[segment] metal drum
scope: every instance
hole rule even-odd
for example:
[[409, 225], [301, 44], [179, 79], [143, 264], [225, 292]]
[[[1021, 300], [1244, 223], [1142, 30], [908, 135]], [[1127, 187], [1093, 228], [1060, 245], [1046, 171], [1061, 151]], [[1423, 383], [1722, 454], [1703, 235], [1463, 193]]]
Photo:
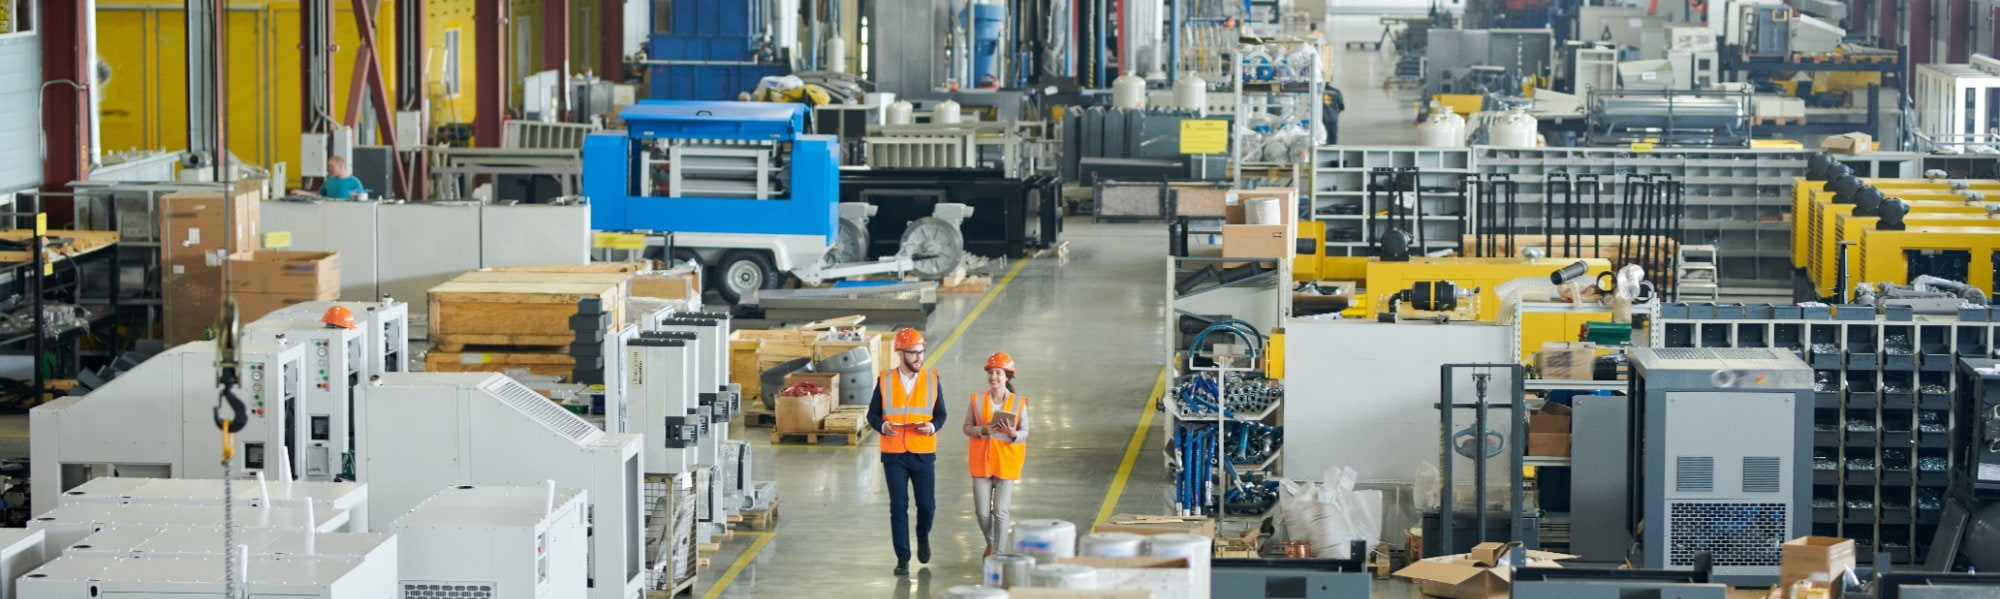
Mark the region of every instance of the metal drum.
[[986, 587], [1008, 589], [1029, 584], [1029, 576], [1037, 561], [1032, 556], [1010, 553], [1001, 553], [985, 558], [983, 566], [983, 582]]
[[1059, 558], [1076, 557], [1076, 525], [1066, 521], [1049, 519], [1020, 520], [1012, 526], [1013, 552], [1034, 557], [1038, 564], [1050, 564]]
[[1186, 558], [1192, 570], [1199, 572], [1207, 572], [1212, 556], [1212, 540], [1204, 536], [1189, 534], [1165, 534], [1148, 537], [1145, 543], [1146, 555], [1154, 557]]
[[1119, 558], [1138, 557], [1143, 554], [1144, 536], [1130, 533], [1107, 532], [1084, 535], [1078, 542], [1078, 553], [1085, 557], [1100, 558]]
[[812, 370], [816, 372], [829, 373], [838, 373], [841, 393], [837, 400], [840, 405], [866, 405], [872, 401], [876, 383], [876, 376], [870, 350], [865, 346], [859, 346], [839, 353], [813, 364]]

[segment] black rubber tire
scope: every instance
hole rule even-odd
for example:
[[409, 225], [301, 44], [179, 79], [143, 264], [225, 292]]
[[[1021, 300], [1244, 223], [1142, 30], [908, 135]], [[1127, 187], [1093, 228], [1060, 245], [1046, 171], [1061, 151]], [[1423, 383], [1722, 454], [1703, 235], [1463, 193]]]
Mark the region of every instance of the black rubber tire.
[[784, 282], [769, 256], [762, 252], [752, 251], [733, 251], [724, 254], [711, 271], [711, 284], [724, 301], [733, 305], [739, 303], [744, 296], [757, 289], [775, 289]]

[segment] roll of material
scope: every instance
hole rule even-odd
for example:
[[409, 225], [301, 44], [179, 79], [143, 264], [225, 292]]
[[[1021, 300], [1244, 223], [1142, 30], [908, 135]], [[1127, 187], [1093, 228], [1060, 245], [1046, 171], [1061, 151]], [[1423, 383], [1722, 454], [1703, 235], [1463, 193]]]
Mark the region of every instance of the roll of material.
[[1038, 564], [1049, 564], [1060, 558], [1076, 557], [1076, 525], [1066, 521], [1049, 519], [1020, 520], [1012, 525], [1013, 553], [1033, 556]]
[[1154, 557], [1182, 558], [1187, 559], [1192, 570], [1199, 572], [1208, 570], [1212, 556], [1212, 539], [1203, 536], [1188, 534], [1164, 534], [1148, 537], [1145, 543], [1146, 555]]
[[943, 599], [1007, 599], [1009, 595], [1006, 591], [985, 586], [959, 585], [948, 589], [938, 598]]
[[1105, 532], [1085, 535], [1079, 539], [1078, 553], [1084, 557], [1103, 558], [1125, 558], [1142, 556], [1146, 537], [1136, 534], [1117, 532]]
[[1282, 224], [1281, 201], [1277, 198], [1262, 197], [1264, 198], [1251, 198], [1244, 200], [1245, 210], [1245, 216], [1247, 224], [1260, 225], [1267, 225]]
[[1075, 564], [1043, 564], [1035, 567], [1030, 575], [1030, 586], [1037, 588], [1068, 589], [1095, 589], [1097, 585], [1097, 574], [1094, 568]]
[[1000, 553], [985, 558], [983, 583], [986, 587], [1005, 589], [1028, 585], [1030, 572], [1038, 564], [1033, 556], [1013, 553]]

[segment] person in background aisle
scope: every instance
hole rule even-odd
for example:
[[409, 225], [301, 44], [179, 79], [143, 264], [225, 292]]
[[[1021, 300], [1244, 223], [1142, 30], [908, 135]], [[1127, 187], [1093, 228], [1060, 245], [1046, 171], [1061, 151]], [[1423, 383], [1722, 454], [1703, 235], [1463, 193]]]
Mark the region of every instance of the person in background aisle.
[[931, 555], [929, 539], [935, 516], [935, 457], [938, 428], [946, 422], [947, 412], [937, 373], [922, 367], [926, 346], [922, 335], [914, 329], [904, 328], [896, 333], [893, 346], [899, 359], [895, 368], [880, 373], [867, 416], [870, 425], [881, 432], [880, 452], [890, 499], [891, 538], [898, 562], [893, 574], [900, 576], [907, 575], [910, 556], [908, 511], [910, 494], [914, 490], [917, 515], [917, 559], [927, 565]]
[[1344, 97], [1338, 89], [1329, 86], [1324, 89], [1321, 121], [1323, 121], [1324, 141], [1325, 145], [1337, 145], [1340, 113], [1345, 110]]
[[328, 156], [326, 167], [327, 173], [317, 193], [298, 189], [291, 190], [291, 195], [304, 196], [316, 195], [329, 199], [343, 201], [353, 199], [353, 193], [364, 191], [363, 183], [352, 175], [346, 161], [339, 156]]
[[1027, 397], [1015, 394], [1012, 382], [1016, 375], [1015, 363], [1008, 353], [998, 352], [990, 355], [985, 364], [989, 389], [972, 395], [963, 430], [969, 438], [968, 462], [974, 485], [974, 506], [978, 522], [986, 540], [985, 556], [990, 556], [1006, 545], [1011, 497], [1024, 463], [1028, 426], [1026, 418]]

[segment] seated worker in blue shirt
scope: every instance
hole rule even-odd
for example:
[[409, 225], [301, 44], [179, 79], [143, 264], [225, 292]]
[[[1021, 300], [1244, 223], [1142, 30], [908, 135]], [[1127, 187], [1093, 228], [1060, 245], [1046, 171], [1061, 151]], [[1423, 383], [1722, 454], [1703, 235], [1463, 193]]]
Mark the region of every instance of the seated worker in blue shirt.
[[344, 159], [338, 156], [330, 156], [327, 160], [326, 176], [317, 194], [300, 190], [293, 190], [293, 195], [315, 195], [334, 200], [351, 200], [354, 193], [364, 191], [363, 183], [357, 178], [351, 175], [350, 170]]

